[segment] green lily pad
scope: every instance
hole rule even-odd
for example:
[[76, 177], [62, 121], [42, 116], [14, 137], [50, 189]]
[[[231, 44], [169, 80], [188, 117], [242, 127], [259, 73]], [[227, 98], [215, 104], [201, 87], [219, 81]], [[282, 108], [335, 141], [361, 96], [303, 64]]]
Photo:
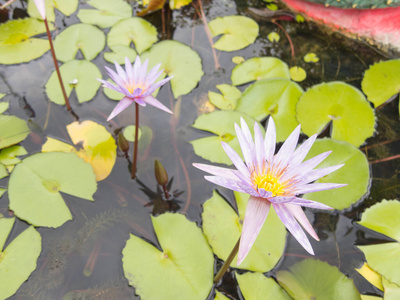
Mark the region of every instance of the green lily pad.
[[267, 37], [270, 42], [279, 42], [280, 38], [280, 35], [276, 32], [270, 32]]
[[306, 72], [303, 68], [296, 66], [294, 66], [289, 69], [290, 77], [293, 81], [297, 82], [301, 82], [305, 80], [307, 76]]
[[[103, 91], [106, 96], [112, 100], [119, 101], [122, 99], [125, 95], [119, 92], [109, 88], [107, 88], [103, 86]], [[108, 77], [107, 81], [115, 85], [115, 84], [116, 83], [109, 78]]]
[[161, 250], [132, 234], [122, 252], [123, 256], [122, 262], [125, 276], [128, 280], [129, 284], [135, 287], [137, 293], [142, 300], [151, 299], [174, 300], [178, 299], [205, 300], [209, 294], [213, 283], [213, 276], [214, 258], [205, 237], [195, 223], [189, 221], [181, 214], [166, 213], [156, 217], [151, 217]]
[[328, 264], [328, 263], [312, 259], [305, 259], [291, 266], [288, 271], [277, 271], [277, 279], [280, 285], [293, 297], [298, 300], [322, 299], [331, 300], [340, 299], [353, 300], [353, 299], [360, 300], [360, 295], [354, 284], [353, 280], [347, 277], [343, 274], [335, 267]]
[[245, 300], [262, 300], [266, 299], [283, 300], [289, 300], [293, 299], [276, 283], [276, 281], [272, 278], [265, 277], [262, 273], [246, 273], [242, 275], [236, 273], [236, 277], [242, 294]]
[[214, 111], [208, 114], [204, 114], [198, 117], [192, 126], [195, 128], [217, 134], [215, 135], [191, 141], [195, 153], [203, 158], [215, 163], [221, 163], [229, 165], [233, 164], [221, 146], [221, 141], [228, 143], [235, 151], [241, 155], [240, 145], [239, 144], [234, 127], [235, 123], [240, 124], [240, 119], [242, 116], [249, 126], [252, 134], [255, 120], [248, 116], [238, 112], [225, 110], [227, 111]]
[[257, 23], [253, 20], [247, 17], [234, 15], [232, 16], [218, 17], [210, 22], [208, 25], [213, 36], [214, 37], [221, 35], [223, 36], [214, 44], [214, 48], [222, 51], [226, 51], [230, 52], [242, 49], [250, 45], [254, 42], [258, 35], [259, 31], [259, 27]]
[[174, 76], [170, 81], [173, 94], [175, 98], [190, 93], [197, 85], [203, 75], [201, 60], [200, 56], [188, 46], [179, 42], [171, 40], [165, 40], [154, 45], [140, 57], [144, 60], [148, 58], [149, 60], [149, 69], [161, 62], [161, 69], [164, 69], [164, 73], [159, 77], [162, 78], [167, 75]]
[[0, 162], [0, 179], [1, 179], [8, 176], [8, 173], [6, 167], [2, 164]]
[[[107, 45], [113, 52], [104, 54], [104, 57], [107, 61], [121, 63], [121, 64], [125, 62], [125, 57], [128, 57], [132, 63], [136, 57], [137, 53], [141, 54], [144, 51], [150, 48], [158, 40], [156, 28], [149, 22], [139, 17], [132, 17], [134, 18], [125, 19], [120, 21], [113, 26], [107, 36]], [[130, 47], [132, 43], [134, 44], [136, 51]]]
[[214, 300], [229, 300], [229, 298], [225, 296], [225, 295], [218, 291], [216, 291], [216, 294]]
[[[71, 93], [73, 88], [74, 88], [79, 102], [81, 103], [92, 100], [101, 84], [101, 83], [94, 78], [102, 78], [101, 72], [99, 70], [96, 65], [91, 62], [84, 60], [71, 60], [61, 66], [60, 70], [65, 88], [68, 98]], [[51, 101], [60, 105], [65, 105], [65, 103], [56, 72], [54, 71], [45, 86], [47, 94]], [[77, 84], [70, 84], [75, 81]]]
[[[235, 196], [238, 206], [239, 216], [226, 201], [214, 191], [212, 196], [204, 205], [204, 210], [202, 214], [203, 224], [203, 231], [215, 254], [222, 260], [226, 260], [241, 234], [242, 225], [249, 195], [235, 192]], [[286, 231], [285, 227], [272, 208], [269, 213], [267, 218], [253, 246], [244, 261], [237, 267], [237, 255], [232, 262], [231, 267], [259, 272], [266, 272], [272, 269], [280, 259], [283, 254], [286, 240]]]
[[[0, 25], [0, 64], [16, 64], [30, 61], [41, 56], [51, 48], [47, 39], [33, 38], [32, 37], [42, 33], [46, 32], [44, 23], [34, 18], [26, 18], [24, 19], [20, 19], [9, 21], [6, 23]], [[53, 25], [49, 23], [50, 30], [54, 29]]]
[[[135, 132], [136, 126], [134, 125], [129, 125], [123, 130], [123, 134], [126, 140], [130, 142], [135, 142]], [[140, 127], [139, 126], [138, 135], [138, 139], [139, 141], [142, 135], [142, 131]]]
[[235, 64], [240, 64], [244, 62], [245, 61], [244, 57], [240, 56], [235, 56], [233, 57], [232, 58], [232, 62]]
[[91, 166], [78, 157], [76, 154], [72, 153], [53, 152], [51, 153], [40, 153], [30, 156], [17, 165], [11, 174], [9, 182], [8, 191], [10, 203], [10, 209], [13, 210], [18, 217], [36, 226], [54, 227], [59, 227], [67, 221], [72, 219], [71, 213], [59, 192], [61, 192], [88, 200], [93, 201], [93, 193], [97, 190], [96, 178]]
[[393, 60], [385, 61], [377, 63], [373, 65], [365, 72], [364, 77], [362, 83], [362, 88], [363, 92], [367, 95], [368, 100], [372, 102], [376, 108], [381, 105], [392, 97], [400, 92], [400, 76], [398, 73], [400, 66], [400, 59], [395, 59]]
[[303, 58], [305, 62], [310, 63], [315, 63], [319, 61], [319, 57], [316, 54], [311, 52], [312, 53], [307, 53]]
[[370, 229], [379, 232], [397, 241], [393, 242], [364, 246], [357, 246], [360, 250], [364, 252], [366, 258], [369, 266], [374, 270], [382, 275], [391, 282], [400, 285], [400, 249], [399, 245], [400, 239], [400, 225], [398, 221], [400, 217], [400, 202], [396, 200], [383, 200], [383, 201], [374, 205], [366, 210], [363, 214], [359, 224]]
[[211, 91], [208, 92], [209, 101], [215, 106], [221, 109], [228, 110], [234, 110], [236, 106], [237, 99], [241, 96], [241, 91], [237, 88], [233, 86], [226, 84], [223, 84], [215, 86], [219, 89], [218, 90], [222, 93], [222, 95]]
[[0, 115], [0, 149], [16, 144], [24, 140], [29, 134], [30, 130], [25, 120], [19, 118], [15, 116], [9, 115]]
[[247, 114], [259, 121], [261, 121], [269, 115], [271, 115], [276, 125], [277, 135], [277, 141], [280, 142], [285, 140], [298, 125], [298, 122], [296, 118], [296, 105], [303, 92], [302, 88], [298, 84], [286, 79], [269, 79], [257, 81], [246, 89], [238, 100], [236, 110]]
[[57, 54], [57, 59], [63, 62], [69, 61], [75, 59], [76, 55], [79, 50], [81, 51], [86, 60], [91, 60], [95, 58], [103, 49], [105, 45], [105, 36], [103, 32], [97, 28], [91, 25], [85, 24], [74, 24], [63, 31], [57, 36], [54, 42], [55, 50]]
[[[1, 198], [3, 194], [7, 191], [7, 189], [1, 188], [0, 189], [0, 198]], [[2, 216], [2, 214], [0, 214], [0, 219]]]
[[317, 180], [316, 182], [323, 183], [339, 183], [348, 184], [347, 186], [331, 190], [305, 194], [304, 198], [320, 202], [339, 210], [347, 208], [361, 199], [368, 191], [370, 180], [369, 164], [367, 159], [363, 152], [354, 146], [346, 142], [326, 138], [316, 140], [305, 160], [327, 151], [333, 151], [317, 168], [321, 168], [341, 164], [346, 164], [340, 169]]
[[400, 299], [400, 286], [387, 280], [388, 279], [383, 278], [384, 294], [384, 299], [387, 300], [396, 300]]
[[12, 296], [27, 279], [37, 266], [37, 260], [41, 251], [41, 236], [32, 225], [20, 234], [4, 249], [3, 248], [8, 236], [12, 230], [15, 220], [14, 218], [0, 218], [0, 283], [0, 299], [7, 299]]
[[277, 78], [281, 78], [290, 79], [289, 69], [286, 63], [277, 58], [271, 57], [256, 57], [250, 59], [239, 65], [235, 67], [232, 71], [231, 79], [233, 85], [241, 85], [253, 81], [262, 79]]
[[316, 85], [306, 91], [300, 99], [297, 105], [297, 118], [302, 127], [302, 131], [309, 136], [323, 131], [330, 122], [332, 122], [332, 128], [331, 137], [338, 140], [344, 140], [356, 146], [363, 144], [367, 138], [372, 136], [375, 130], [375, 115], [374, 111], [362, 93], [354, 87], [343, 82], [331, 82]]
[[122, 19], [128, 18], [132, 16], [132, 7], [126, 1], [120, 0], [115, 0], [111, 1], [107, 0], [91, 0], [86, 3], [97, 9], [80, 9], [77, 15], [81, 22], [94, 25], [97, 25], [102, 28], [106, 28], [112, 26]]
[[[71, 15], [77, 10], [78, 6], [78, 0], [44, 0], [45, 4], [46, 17], [48, 21], [54, 22], [55, 20], [55, 14], [54, 9], [56, 9], [66, 16], [70, 16]], [[33, 0], [29, 0], [28, 5], [28, 9], [27, 9], [30, 16], [39, 19], [43, 19], [38, 11], [36, 6]]]
[[[0, 114], [4, 113], [9, 107], [9, 103], [7, 102], [0, 102]], [[1, 96], [0, 99], [2, 98]]]
[[1, 99], [7, 94], [4, 93], [0, 93], [0, 99]]
[[0, 163], [7, 166], [17, 164], [21, 162], [22, 161], [16, 157], [28, 154], [24, 147], [16, 145], [1, 150], [0, 155]]

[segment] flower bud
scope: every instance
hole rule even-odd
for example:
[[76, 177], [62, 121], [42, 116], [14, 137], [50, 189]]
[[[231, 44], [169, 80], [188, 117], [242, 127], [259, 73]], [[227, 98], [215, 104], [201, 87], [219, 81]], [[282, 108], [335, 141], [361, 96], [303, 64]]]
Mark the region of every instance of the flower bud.
[[121, 150], [122, 151], [126, 153], [129, 149], [129, 144], [128, 142], [121, 131], [118, 134], [118, 138], [117, 140], [118, 146]]
[[155, 176], [158, 184], [162, 186], [164, 186], [168, 181], [168, 175], [165, 169], [161, 163], [157, 160], [155, 160], [154, 168], [155, 172]]

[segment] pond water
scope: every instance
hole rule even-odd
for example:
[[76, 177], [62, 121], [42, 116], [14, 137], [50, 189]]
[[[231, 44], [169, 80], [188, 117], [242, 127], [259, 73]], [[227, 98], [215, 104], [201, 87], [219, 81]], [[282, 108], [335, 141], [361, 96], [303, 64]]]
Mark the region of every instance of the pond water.
[[[163, 34], [162, 12], [158, 11], [144, 17], [157, 28], [159, 39], [173, 39], [190, 46], [201, 58], [204, 75], [196, 88], [175, 100], [168, 83], [156, 97], [175, 112], [173, 116], [149, 106], [140, 110], [140, 126], [149, 126], [153, 135], [150, 145], [139, 152], [137, 180], [131, 180], [128, 160], [120, 150], [111, 174], [105, 180], [99, 181], [93, 202], [62, 194], [74, 218], [57, 229], [37, 227], [42, 239], [42, 249], [36, 269], [11, 299], [140, 299], [124, 277], [121, 253], [131, 233], [159, 247], [150, 217], [170, 210], [182, 213], [201, 227], [203, 205], [212, 195], [214, 189], [236, 208], [232, 191], [216, 186], [205, 180], [203, 172], [192, 167], [193, 162], [210, 163], [195, 154], [191, 141], [211, 134], [191, 127], [198, 116], [216, 109], [208, 101], [208, 91], [217, 91], [216, 84], [230, 83], [234, 56], [243, 56], [246, 60], [253, 57], [270, 56], [279, 58], [291, 66], [301, 66], [307, 71], [307, 79], [299, 84], [304, 90], [322, 82], [343, 81], [360, 89], [364, 73], [373, 63], [390, 58], [365, 43], [344, 38], [337, 34], [328, 33], [314, 24], [279, 21], [290, 37], [295, 48], [295, 57], [291, 55], [290, 44], [281, 30], [268, 19], [257, 18], [247, 9], [266, 7], [262, 1], [216, 0], [203, 2], [204, 13], [208, 21], [220, 16], [245, 15], [256, 19], [261, 29], [255, 42], [244, 49], [232, 52], [216, 51], [220, 69], [215, 68], [215, 60], [201, 20], [196, 12], [198, 5], [197, 1], [179, 10], [165, 12], [165, 34]], [[384, 199], [394, 199], [399, 196], [399, 160], [386, 159], [398, 154], [400, 133], [397, 106], [393, 101], [377, 110], [377, 130], [360, 148], [369, 160], [371, 179], [369, 191], [355, 205], [341, 211], [325, 212], [306, 209], [306, 214], [322, 241], [311, 241], [316, 254], [314, 258], [327, 262], [352, 279], [360, 292], [375, 295], [383, 294], [354, 270], [365, 261], [363, 253], [353, 245], [373, 244], [388, 238], [356, 225], [365, 209]], [[64, 107], [50, 102], [45, 94], [44, 86], [54, 69], [51, 55], [48, 51], [41, 57], [28, 63], [1, 66], [0, 92], [8, 94], [1, 100], [10, 102], [9, 114], [27, 120], [32, 132], [22, 143], [29, 155], [39, 152], [49, 136], [71, 143], [66, 126], [76, 120]], [[92, 101], [79, 104], [74, 91], [69, 98], [72, 107], [80, 121], [91, 120], [103, 125], [113, 134], [120, 128], [134, 124], [134, 106], [130, 107], [111, 122], [105, 120], [117, 102], [109, 100], [101, 87]], [[273, 277], [280, 270], [285, 270], [298, 261], [311, 257], [289, 233], [284, 254], [276, 267], [266, 274]], [[154, 159], [161, 161], [172, 180], [171, 191], [178, 195], [171, 206], [165, 203], [154, 176]], [[242, 299], [234, 273], [229, 271], [218, 289], [231, 299]], [[77, 12], [90, 6], [82, 1], [77, 11], [68, 17], [56, 11], [56, 30], [53, 36], [73, 24], [78, 23]], [[0, 200], [0, 213], [7, 217], [14, 216], [8, 209], [9, 198], [6, 192]], [[30, 225], [17, 219], [7, 243]], [[93, 61], [106, 79], [105, 65], [111, 66], [100, 53]], [[303, 56], [311, 52], [317, 53], [320, 59], [317, 64], [304, 63]], [[271, 42], [266, 36], [272, 31], [280, 33], [280, 42]], [[24, 2], [17, 2], [11, 7], [24, 9]], [[328, 127], [318, 137], [331, 136]], [[0, 186], [7, 187], [8, 177], [0, 181]], [[128, 2], [138, 11], [138, 3]], [[219, 269], [222, 263], [219, 259], [214, 269]], [[213, 289], [207, 299], [215, 299]], [[238, 87], [242, 92], [249, 84]], [[131, 157], [133, 146], [131, 142], [129, 153]]]

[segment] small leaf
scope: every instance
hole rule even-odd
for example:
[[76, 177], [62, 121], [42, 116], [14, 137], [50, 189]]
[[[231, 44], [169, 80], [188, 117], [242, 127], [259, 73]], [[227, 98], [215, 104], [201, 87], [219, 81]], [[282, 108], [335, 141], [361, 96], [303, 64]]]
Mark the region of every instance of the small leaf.
[[384, 300], [398, 300], [400, 297], [400, 286], [396, 284], [389, 281], [383, 277], [384, 293]]
[[[60, 70], [67, 95], [69, 97], [74, 87], [79, 102], [81, 103], [92, 100], [101, 84], [94, 78], [102, 78], [101, 72], [99, 70], [96, 65], [91, 62], [84, 60], [71, 60], [61, 66]], [[47, 94], [51, 101], [60, 105], [65, 105], [65, 103], [56, 72], [54, 71], [45, 86]], [[69, 82], [77, 81], [76, 85]]]
[[[130, 142], [135, 142], [135, 129], [136, 127], [134, 125], [130, 125], [124, 128], [126, 129], [123, 130], [123, 134], [126, 140]], [[142, 132], [140, 127], [139, 126], [138, 135], [138, 139], [139, 141], [142, 135]]]
[[289, 69], [286, 63], [277, 58], [271, 57], [256, 57], [250, 59], [239, 65], [235, 67], [232, 71], [231, 79], [233, 85], [241, 85], [252, 81], [264, 79], [275, 78], [283, 78], [290, 79]]
[[20, 146], [11, 146], [0, 151], [0, 163], [7, 166], [18, 164], [21, 161], [15, 156], [20, 156], [28, 154], [24, 147]]
[[296, 16], [296, 21], [299, 23], [303, 23], [305, 20], [303, 16], [298, 14]]
[[214, 48], [222, 51], [226, 51], [230, 52], [242, 49], [250, 45], [254, 42], [258, 35], [259, 31], [259, 27], [257, 23], [253, 20], [247, 17], [243, 16], [237, 16], [233, 16], [217, 17], [208, 24], [213, 37], [215, 37], [222, 34], [222, 37], [214, 44]]
[[[4, 113], [9, 107], [9, 102], [0, 102], [0, 114]], [[2, 98], [1, 96], [0, 99]], [[4, 93], [3, 95], [5, 95]]]
[[236, 64], [240, 64], [244, 62], [245, 61], [244, 57], [240, 56], [235, 56], [233, 57], [232, 58], [232, 62]]
[[[48, 21], [53, 22], [55, 21], [55, 14], [54, 9], [56, 9], [65, 15], [68, 16], [72, 15], [77, 9], [78, 7], [78, 0], [41, 0], [45, 2], [45, 5], [46, 17]], [[28, 3], [28, 9], [27, 9], [30, 16], [39, 19], [43, 19], [38, 11], [36, 6], [33, 0], [29, 0]]]
[[223, 84], [215, 86], [219, 89], [218, 90], [222, 93], [222, 95], [211, 91], [208, 92], [208, 96], [211, 103], [215, 106], [221, 109], [230, 110], [234, 110], [236, 106], [237, 99], [241, 96], [241, 94], [240, 90], [233, 86], [231, 86], [227, 84]]
[[216, 291], [216, 294], [214, 300], [228, 300], [230, 299], [223, 294], [218, 291]]
[[2, 164], [0, 162], [0, 179], [1, 179], [8, 176], [8, 173], [6, 167]]
[[130, 285], [134, 286], [138, 295], [144, 300], [150, 299], [154, 300], [158, 299], [169, 300], [183, 299], [200, 300], [206, 299], [210, 292], [213, 282], [213, 276], [214, 258], [205, 238], [200, 229], [193, 222], [189, 222], [183, 215], [167, 213], [152, 218], [153, 226], [160, 245], [161, 251], [152, 245], [131, 234], [123, 251], [123, 265], [124, 273]]
[[276, 32], [272, 32], [270, 33], [269, 33], [267, 37], [269, 41], [274, 42], [279, 42], [280, 38], [279, 34]]
[[276, 4], [270, 3], [272, 4], [268, 4], [267, 7], [269, 10], [274, 11], [278, 10], [278, 6]]
[[169, 3], [170, 8], [173, 9], [178, 9], [191, 3], [193, 1], [191, 0], [170, 0]]
[[311, 62], [315, 63], [319, 61], [319, 57], [314, 53], [308, 53], [303, 57], [305, 58], [303, 58], [305, 62], [309, 63]]
[[305, 80], [307, 76], [306, 72], [303, 68], [296, 66], [289, 68], [289, 70], [290, 76], [293, 81], [297, 82], [301, 82]]
[[16, 144], [24, 140], [29, 134], [30, 130], [25, 120], [19, 118], [15, 116], [7, 115], [0, 115], [0, 149]]

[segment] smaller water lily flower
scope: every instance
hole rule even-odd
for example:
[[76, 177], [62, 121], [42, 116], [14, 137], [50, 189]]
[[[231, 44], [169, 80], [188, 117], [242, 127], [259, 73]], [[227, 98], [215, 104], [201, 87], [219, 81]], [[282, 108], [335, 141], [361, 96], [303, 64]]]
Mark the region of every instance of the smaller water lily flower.
[[232, 190], [249, 194], [250, 196], [246, 210], [239, 248], [237, 264], [241, 264], [247, 255], [255, 241], [267, 217], [271, 205], [286, 227], [298, 241], [310, 254], [314, 254], [312, 247], [307, 237], [299, 224], [315, 239], [319, 239], [303, 211], [301, 206], [319, 209], [331, 209], [329, 206], [313, 201], [297, 197], [302, 194], [332, 189], [342, 187], [346, 184], [324, 183], [311, 183], [316, 180], [341, 168], [343, 164], [325, 168], [313, 169], [318, 165], [332, 152], [330, 151], [323, 153], [303, 162], [317, 136], [312, 136], [295, 150], [300, 133], [300, 125], [295, 129], [284, 143], [275, 156], [276, 133], [274, 123], [271, 117], [270, 119], [264, 140], [258, 123], [254, 123], [254, 141], [246, 123], [242, 117], [241, 122], [241, 128], [235, 123], [235, 128], [245, 162], [240, 157], [228, 144], [222, 142], [222, 146], [236, 168], [236, 170], [201, 164], [192, 164], [196, 167], [213, 175], [204, 177], [209, 181]]
[[43, 19], [46, 19], [45, 8], [45, 1], [43, 0], [34, 0], [34, 2], [40, 14]]
[[116, 85], [101, 79], [96, 79], [103, 83], [103, 86], [112, 89], [125, 95], [125, 96], [114, 109], [106, 121], [109, 121], [133, 103], [135, 102], [142, 106], [149, 104], [167, 112], [172, 114], [172, 111], [170, 110], [155, 98], [151, 94], [157, 89], [173, 78], [172, 77], [168, 77], [156, 83], [155, 82], [159, 76], [163, 73], [163, 70], [159, 71], [158, 70], [161, 64], [159, 64], [153, 68], [147, 73], [148, 65], [148, 59], [142, 64], [138, 55], [132, 67], [132, 65], [127, 57], [125, 59], [125, 72], [119, 64], [115, 63], [116, 72], [105, 66], [109, 75]]

